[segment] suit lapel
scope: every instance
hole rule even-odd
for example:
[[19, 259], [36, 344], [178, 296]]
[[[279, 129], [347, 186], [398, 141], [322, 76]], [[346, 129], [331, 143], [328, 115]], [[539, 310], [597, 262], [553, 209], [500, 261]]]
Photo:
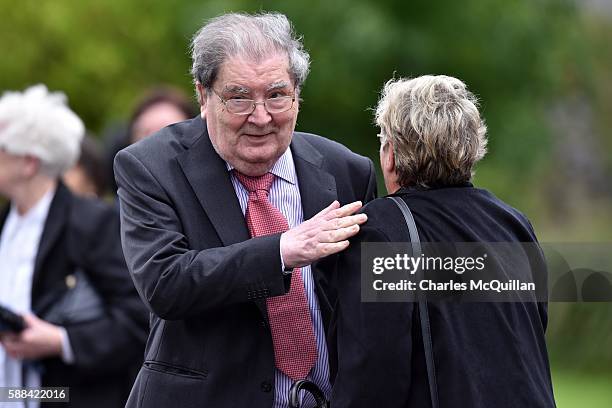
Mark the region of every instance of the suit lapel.
[[[336, 181], [333, 175], [323, 169], [323, 163], [325, 159], [303, 136], [298, 133], [294, 137], [291, 145], [299, 184], [304, 216], [304, 220], [310, 219], [324, 208], [330, 205], [333, 201], [338, 199]], [[326, 327], [330, 319], [332, 304], [327, 295], [329, 284], [329, 274], [325, 271], [330, 268], [329, 263], [334, 261], [329, 257], [321, 261], [313, 262], [311, 269], [317, 297], [324, 323]]]
[[[181, 168], [200, 204], [207, 215], [222, 243], [225, 246], [244, 241], [250, 238], [247, 225], [234, 189], [225, 162], [215, 151], [208, 134], [205, 121], [196, 116], [189, 133], [196, 138], [178, 158]], [[266, 305], [266, 301], [254, 301], [266, 323], [268, 318]]]
[[58, 186], [50, 206], [41, 237], [36, 257], [32, 281], [32, 293], [33, 305], [40, 291], [43, 273], [49, 273], [49, 271], [43, 271], [43, 264], [50, 253], [68, 221], [68, 217], [71, 197], [67, 189], [62, 183], [58, 183]]
[[220, 239], [225, 246], [244, 241], [250, 238], [245, 220], [224, 161], [219, 156], [214, 149], [208, 135], [204, 120], [195, 117], [192, 131], [199, 136], [178, 158], [179, 163], [198, 200], [214, 227]]
[[304, 220], [308, 220], [337, 199], [337, 194], [335, 178], [329, 173], [321, 168], [324, 160], [323, 156], [298, 133], [294, 135], [291, 146], [299, 184], [303, 210]]

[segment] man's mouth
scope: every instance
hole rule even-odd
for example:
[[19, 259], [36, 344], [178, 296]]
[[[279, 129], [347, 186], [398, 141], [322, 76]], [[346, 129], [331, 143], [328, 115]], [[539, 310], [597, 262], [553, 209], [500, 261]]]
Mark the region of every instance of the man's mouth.
[[272, 134], [272, 132], [268, 132], [266, 133], [244, 133], [245, 136], [252, 137], [264, 137]]

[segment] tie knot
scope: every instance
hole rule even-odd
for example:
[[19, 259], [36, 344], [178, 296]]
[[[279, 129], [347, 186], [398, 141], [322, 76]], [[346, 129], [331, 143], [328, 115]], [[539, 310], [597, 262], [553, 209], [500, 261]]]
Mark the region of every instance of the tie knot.
[[275, 175], [269, 172], [261, 176], [254, 177], [245, 175], [237, 171], [234, 171], [235, 175], [248, 192], [254, 192], [258, 190], [264, 190], [268, 193], [275, 178]]

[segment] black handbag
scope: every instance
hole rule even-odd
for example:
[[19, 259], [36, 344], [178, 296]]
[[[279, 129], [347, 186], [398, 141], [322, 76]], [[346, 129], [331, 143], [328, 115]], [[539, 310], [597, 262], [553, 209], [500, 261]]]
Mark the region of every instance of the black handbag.
[[[431, 331], [426, 298], [423, 292], [417, 291], [418, 308], [421, 328], [422, 340], [424, 345], [425, 357], [432, 408], [438, 408], [439, 404], [436, 377], [431, 335]], [[413, 257], [419, 257], [422, 253], [420, 239], [414, 219], [409, 207], [401, 198], [392, 196], [389, 197], [399, 208], [403, 215], [408, 228], [410, 237]], [[423, 279], [423, 271], [419, 268], [416, 274], [419, 281]]]
[[105, 312], [104, 302], [86, 272], [87, 268], [82, 258], [87, 248], [82, 248], [81, 241], [73, 234], [68, 234], [69, 246], [68, 255], [73, 268], [72, 272], [64, 277], [64, 281], [58, 286], [43, 295], [39, 303], [41, 312], [40, 318], [50, 323], [61, 326], [69, 326], [84, 323], [98, 319], [104, 316]]
[[87, 276], [82, 269], [77, 269], [71, 274], [66, 276], [64, 280], [67, 288], [63, 294], [58, 299], [52, 292], [45, 298], [50, 305], [40, 317], [44, 320], [50, 323], [61, 326], [66, 326], [78, 324], [98, 319], [104, 315], [104, 305], [101, 298]]

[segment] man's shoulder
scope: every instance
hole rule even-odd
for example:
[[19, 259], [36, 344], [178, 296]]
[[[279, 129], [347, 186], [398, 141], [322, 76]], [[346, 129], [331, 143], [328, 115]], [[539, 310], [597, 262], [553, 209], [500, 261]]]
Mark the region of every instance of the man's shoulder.
[[376, 193], [374, 167], [372, 161], [368, 158], [355, 153], [348, 148], [339, 143], [314, 134], [295, 132], [292, 144], [292, 150], [296, 163], [296, 167], [306, 162], [331, 176], [335, 179], [339, 199], [343, 202], [348, 202], [358, 200], [369, 201], [375, 197]]
[[327, 158], [332, 158], [332, 161], [355, 161], [364, 163], [368, 163], [370, 160], [366, 157], [358, 154], [352, 151], [347, 147], [338, 142], [332, 140], [322, 136], [311, 133], [303, 132], [296, 132], [294, 134], [294, 140], [305, 142], [313, 148], [320, 154]]

